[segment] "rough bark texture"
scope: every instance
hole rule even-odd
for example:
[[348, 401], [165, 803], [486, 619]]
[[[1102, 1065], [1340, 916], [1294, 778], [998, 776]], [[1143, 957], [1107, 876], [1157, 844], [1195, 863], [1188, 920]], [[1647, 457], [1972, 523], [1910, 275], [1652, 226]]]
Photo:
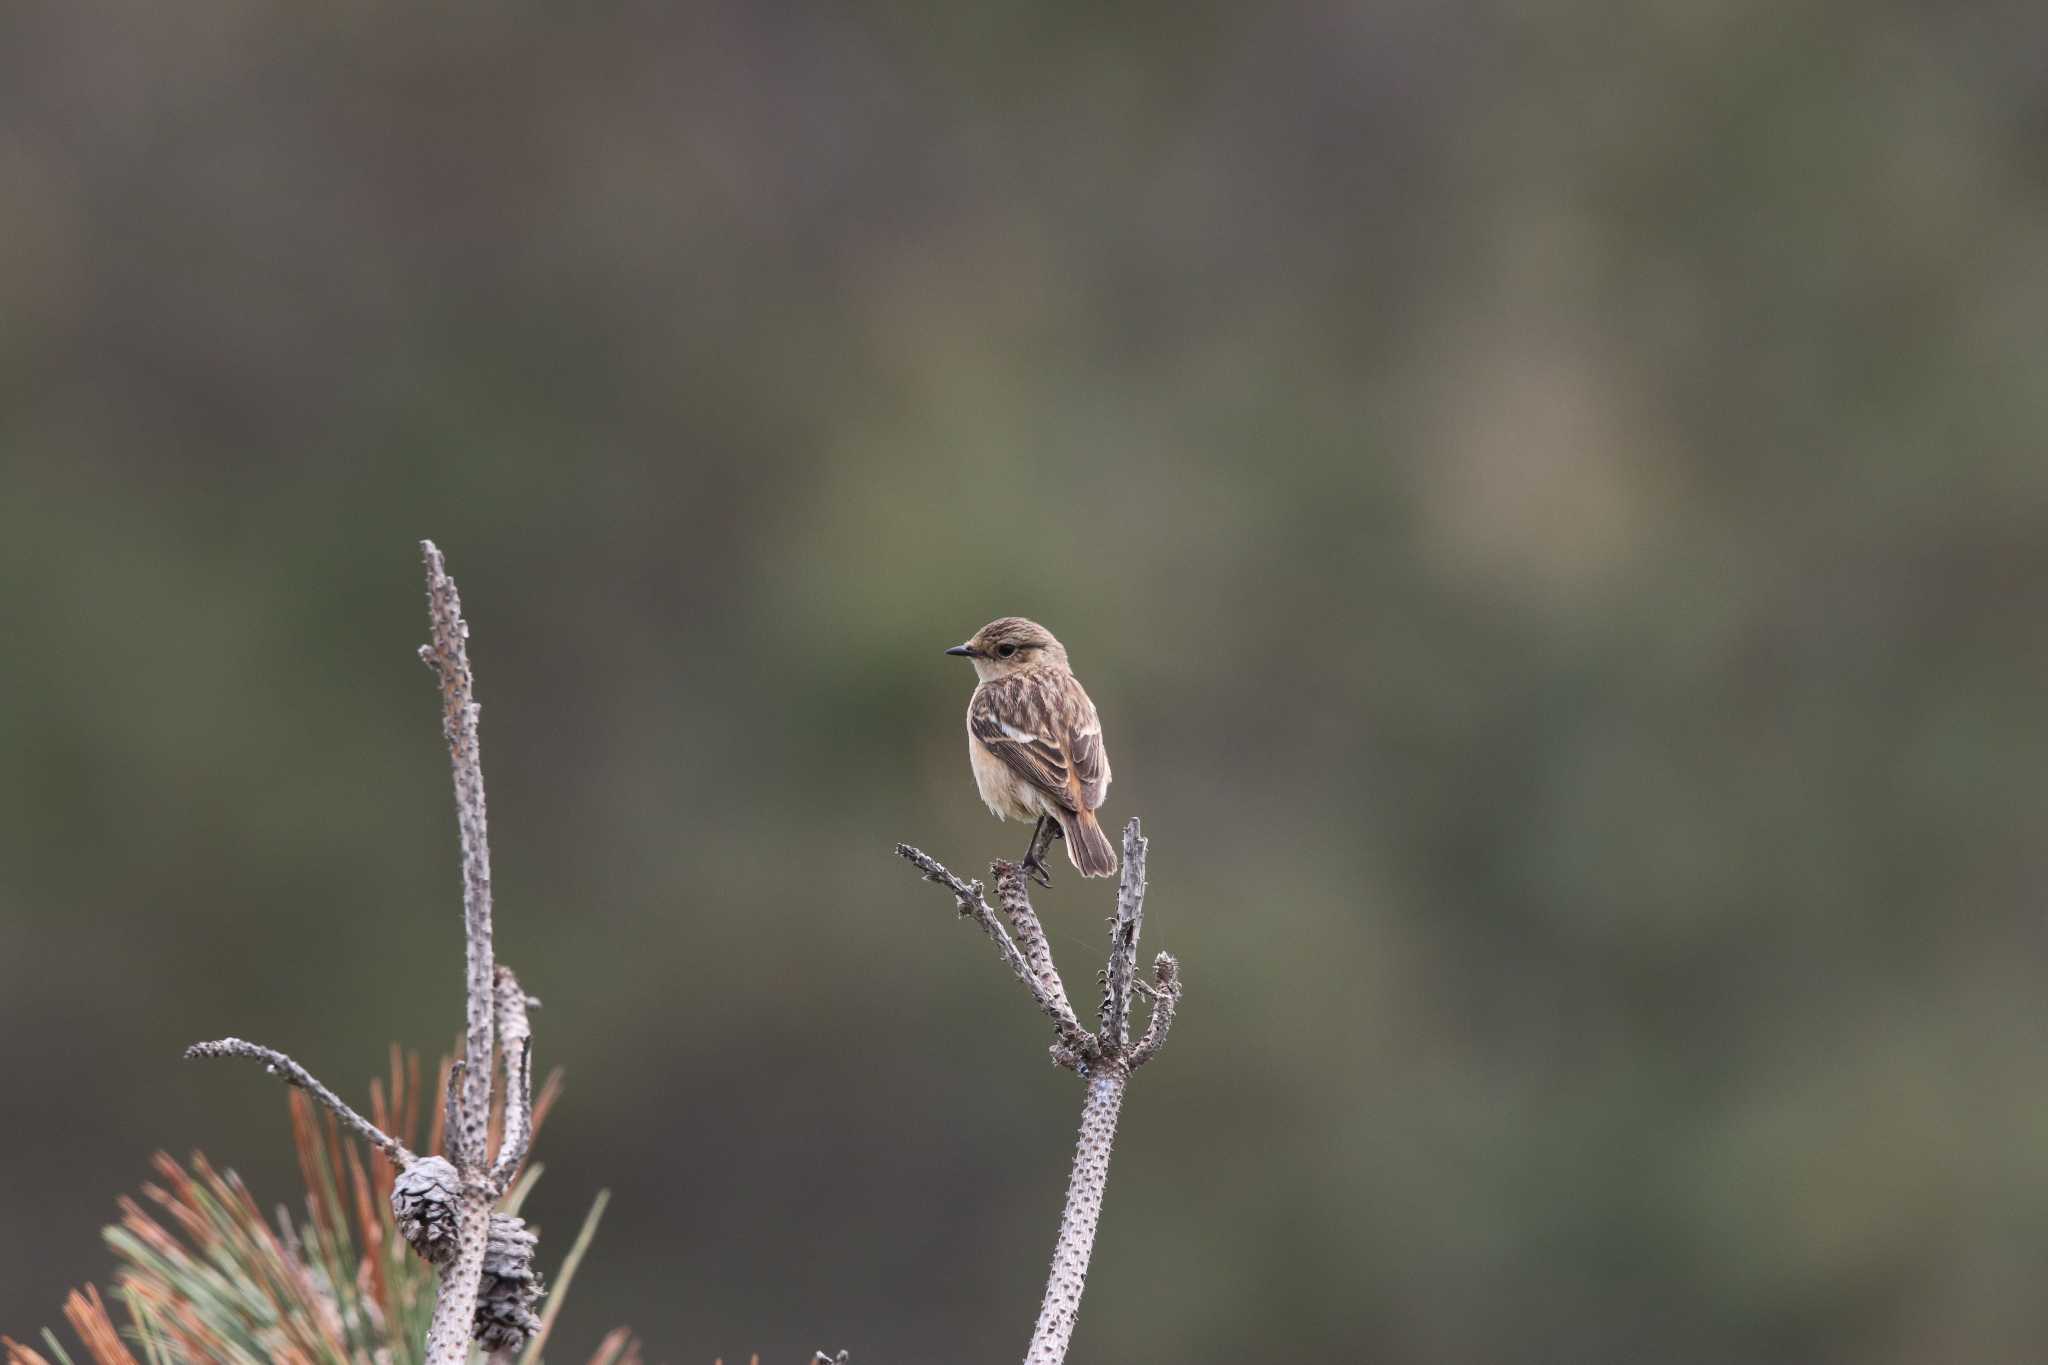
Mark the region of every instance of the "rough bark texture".
[[467, 986], [466, 1061], [458, 1132], [450, 1135], [451, 1153], [460, 1165], [477, 1166], [484, 1162], [491, 1087], [495, 1004], [491, 875], [486, 801], [481, 769], [478, 732], [480, 708], [473, 698], [473, 675], [465, 652], [469, 629], [461, 614], [460, 596], [437, 546], [422, 542], [432, 640], [419, 651], [422, 659], [437, 675], [443, 703], [442, 728], [450, 753], [462, 864]]
[[502, 1055], [505, 1100], [503, 1133], [490, 1173], [495, 1194], [503, 1195], [526, 1158], [532, 1135], [531, 1031], [527, 1016], [528, 998], [511, 969], [500, 964], [495, 971], [495, 1011], [498, 1045]]
[[311, 1094], [351, 1128], [402, 1169], [413, 1163], [416, 1157], [401, 1143], [387, 1135], [355, 1111], [290, 1057], [278, 1051], [234, 1037], [191, 1045], [184, 1054], [187, 1059], [238, 1057], [262, 1061], [266, 1071]]
[[1061, 1033], [1061, 1042], [1078, 1044], [1084, 1036], [1053, 961], [1047, 936], [1026, 895], [1022, 876], [997, 876], [998, 899], [1013, 929], [1018, 950], [1025, 964], [1027, 982]]
[[1121, 1063], [1104, 1063], [1089, 1077], [1070, 1179], [1041, 1310], [1025, 1358], [1028, 1365], [1062, 1365], [1076, 1324], [1102, 1207], [1120, 1109], [1127, 1088], [1128, 1072]]
[[1140, 833], [1135, 818], [1126, 825], [1123, 844], [1123, 874], [1120, 880], [1116, 917], [1112, 924], [1112, 940], [1100, 1020], [1100, 1037], [1120, 1051], [1128, 1044], [1129, 1013], [1138, 939], [1141, 933], [1145, 893], [1147, 842]]
[[1030, 926], [1025, 934], [1043, 960], [1043, 972], [1025, 957], [983, 897], [980, 882], [964, 882], [936, 860], [911, 845], [898, 844], [897, 853], [919, 868], [925, 878], [951, 890], [962, 915], [974, 919], [996, 946], [999, 956], [1031, 993], [1035, 1002], [1052, 1022], [1062, 1044], [1078, 1052], [1088, 1037], [1080, 1026], [1052, 962], [1043, 931], [1030, 907], [1019, 865], [1000, 861], [993, 865], [999, 895], [1014, 923], [1020, 918]]
[[1131, 1050], [1130, 1065], [1134, 1069], [1147, 1063], [1164, 1044], [1174, 1018], [1180, 995], [1180, 986], [1177, 960], [1169, 954], [1161, 952], [1154, 961], [1153, 1004], [1145, 1032]]
[[428, 1330], [426, 1365], [467, 1365], [471, 1338], [475, 1331], [479, 1289], [489, 1237], [490, 1212], [488, 1200], [466, 1180], [455, 1207], [455, 1256], [441, 1268], [438, 1297]]
[[[466, 1057], [451, 1081], [449, 1143], [460, 1180], [457, 1213], [457, 1255], [444, 1269], [427, 1340], [427, 1365], [466, 1365], [473, 1337], [493, 1353], [517, 1351], [540, 1323], [532, 1310], [541, 1288], [532, 1266], [536, 1240], [520, 1220], [491, 1210], [524, 1158], [531, 1131], [531, 1040], [526, 997], [514, 974], [494, 962], [492, 894], [487, 820], [472, 673], [466, 652], [469, 628], [439, 549], [423, 541], [431, 635], [420, 657], [436, 674], [443, 702], [443, 731], [450, 755], [462, 860], [466, 967]], [[492, 1090], [494, 1040], [502, 1036], [506, 1120], [496, 1162], [487, 1149]]]
[[[285, 1054], [234, 1037], [192, 1046], [187, 1057], [245, 1057], [263, 1062], [267, 1070], [306, 1090], [394, 1162], [399, 1169], [390, 1200], [400, 1234], [440, 1272], [440, 1286], [426, 1341], [428, 1365], [466, 1365], [473, 1338], [495, 1355], [519, 1351], [540, 1324], [533, 1310], [542, 1288], [533, 1266], [536, 1239], [520, 1219], [492, 1211], [524, 1161], [532, 1131], [531, 1038], [527, 998], [514, 973], [494, 963], [491, 882], [485, 795], [477, 740], [478, 718], [459, 595], [436, 546], [422, 541], [432, 636], [419, 655], [437, 675], [442, 701], [442, 725], [450, 756], [462, 861], [466, 1002], [465, 1056], [451, 1065], [444, 1133], [449, 1156], [417, 1156], [371, 1124]], [[497, 1158], [487, 1150], [494, 1070], [494, 1039], [501, 1040], [505, 1122]]]
[[1142, 1038], [1133, 1046], [1129, 1036], [1131, 997], [1142, 989], [1135, 981], [1136, 952], [1143, 922], [1147, 845], [1134, 818], [1124, 832], [1124, 858], [1097, 1035], [1081, 1029], [1030, 898], [1022, 865], [998, 861], [992, 865], [998, 899], [1015, 932], [1014, 942], [986, 903], [979, 882], [964, 882], [920, 849], [899, 843], [897, 853], [952, 893], [962, 915], [975, 919], [1054, 1025], [1053, 1060], [1087, 1078], [1087, 1087], [1068, 1189], [1040, 1314], [1025, 1357], [1027, 1365], [1060, 1365], [1072, 1340], [1100, 1216], [1119, 1113], [1131, 1071], [1155, 1055], [1165, 1040], [1183, 989], [1177, 963], [1170, 954], [1160, 953], [1154, 963], [1151, 1014]]

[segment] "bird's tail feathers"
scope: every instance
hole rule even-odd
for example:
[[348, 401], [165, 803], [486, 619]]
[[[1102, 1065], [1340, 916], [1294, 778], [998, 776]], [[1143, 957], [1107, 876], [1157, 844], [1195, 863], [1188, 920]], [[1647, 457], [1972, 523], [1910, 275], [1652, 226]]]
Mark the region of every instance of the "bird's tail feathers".
[[1084, 877], [1105, 877], [1117, 872], [1117, 858], [1113, 847], [1092, 811], [1082, 810], [1062, 819], [1065, 842], [1071, 862]]

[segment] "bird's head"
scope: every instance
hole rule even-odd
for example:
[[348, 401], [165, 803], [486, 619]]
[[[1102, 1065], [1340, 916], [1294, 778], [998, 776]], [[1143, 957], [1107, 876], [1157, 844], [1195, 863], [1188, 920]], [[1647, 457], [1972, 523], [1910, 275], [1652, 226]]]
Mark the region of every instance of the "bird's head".
[[946, 653], [970, 658], [980, 679], [984, 681], [1051, 664], [1061, 668], [1067, 667], [1067, 657], [1063, 646], [1049, 631], [1031, 620], [1019, 617], [1005, 617], [989, 622], [963, 644], [947, 649]]

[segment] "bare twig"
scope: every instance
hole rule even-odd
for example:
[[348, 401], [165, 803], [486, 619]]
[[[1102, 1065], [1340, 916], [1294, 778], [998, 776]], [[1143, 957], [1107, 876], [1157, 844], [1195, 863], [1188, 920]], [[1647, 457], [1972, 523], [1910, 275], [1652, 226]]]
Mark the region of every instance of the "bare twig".
[[453, 1143], [452, 1135], [459, 1129], [461, 1107], [467, 1063], [461, 1058], [450, 1058], [446, 1065], [446, 1083], [443, 1090], [443, 1109], [442, 1130], [444, 1151], [452, 1151]]
[[1146, 1030], [1130, 1053], [1130, 1065], [1134, 1069], [1151, 1060], [1163, 1045], [1170, 1029], [1182, 993], [1177, 960], [1170, 954], [1162, 952], [1156, 958], [1154, 964], [1154, 985], [1151, 992], [1153, 1003]]
[[1072, 1047], [1081, 1046], [1086, 1036], [1072, 1010], [1063, 982], [1053, 962], [1049, 942], [1041, 924], [1029, 901], [1024, 871], [1018, 864], [999, 862], [994, 865], [998, 900], [1015, 933], [1015, 941], [1029, 973], [1028, 983], [1055, 1024], [1061, 1042]]
[[[437, 547], [422, 541], [432, 639], [419, 653], [437, 675], [442, 701], [442, 724], [451, 762], [463, 873], [466, 1003], [465, 1056], [452, 1060], [444, 1100], [447, 1156], [418, 1157], [356, 1113], [285, 1054], [234, 1038], [194, 1045], [189, 1057], [242, 1056], [262, 1061], [269, 1070], [312, 1094], [399, 1166], [391, 1201], [402, 1236], [440, 1271], [440, 1287], [427, 1333], [426, 1365], [466, 1365], [473, 1337], [495, 1354], [516, 1351], [541, 1325], [532, 1310], [541, 1290], [532, 1266], [535, 1237], [518, 1218], [492, 1212], [526, 1157], [534, 1126], [529, 1000], [512, 972], [494, 963], [491, 880], [485, 795], [478, 744], [478, 716], [459, 595]], [[494, 1039], [501, 1042], [505, 1097], [505, 1128], [495, 1161], [486, 1149], [493, 1083]]]
[[[1104, 980], [1100, 1033], [1091, 1035], [1080, 1027], [1042, 927], [1030, 903], [1022, 868], [1000, 860], [992, 865], [999, 900], [1016, 934], [1014, 942], [990, 909], [977, 882], [965, 882], [913, 846], [899, 844], [896, 851], [930, 879], [951, 891], [962, 915], [974, 918], [992, 939], [1006, 965], [1023, 980], [1054, 1025], [1053, 1059], [1087, 1078], [1081, 1125], [1047, 1287], [1026, 1358], [1027, 1365], [1061, 1365], [1071, 1340], [1099, 1222], [1118, 1117], [1132, 1070], [1157, 1054], [1170, 1028], [1182, 989], [1177, 961], [1163, 952], [1155, 960], [1151, 987], [1135, 979], [1135, 962], [1146, 891], [1146, 841], [1135, 818], [1125, 828], [1123, 869]], [[1149, 994], [1153, 1006], [1144, 1035], [1134, 1046], [1128, 1038], [1132, 995]]]
[[1129, 1009], [1138, 938], [1142, 927], [1144, 898], [1146, 891], [1146, 864], [1147, 840], [1142, 836], [1138, 820], [1134, 817], [1125, 828], [1123, 842], [1123, 866], [1120, 881], [1116, 917], [1112, 924], [1112, 940], [1101, 1013], [1101, 1037], [1120, 1051], [1128, 1045]]
[[979, 881], [965, 882], [933, 858], [911, 845], [898, 843], [896, 853], [919, 868], [924, 879], [946, 886], [954, 895], [961, 915], [984, 920], [984, 928], [992, 915], [982, 897]]
[[[450, 1079], [449, 1150], [460, 1179], [456, 1224], [456, 1256], [444, 1270], [427, 1337], [427, 1365], [466, 1365], [472, 1335], [496, 1331], [496, 1323], [479, 1318], [478, 1301], [492, 1229], [491, 1204], [503, 1190], [487, 1150], [494, 1039], [501, 1003], [500, 980], [494, 964], [492, 900], [486, 799], [482, 776], [473, 677], [466, 651], [469, 628], [461, 613], [460, 595], [437, 546], [423, 540], [431, 639], [419, 656], [436, 673], [441, 694], [443, 730], [450, 756], [462, 860], [466, 969], [466, 1037], [464, 1065]], [[507, 1139], [515, 1138], [521, 1160], [530, 1126], [530, 1096], [512, 1083], [514, 1066], [523, 1071], [528, 1063], [523, 994], [513, 979], [504, 1002], [515, 1017], [506, 1021], [521, 1032], [517, 1048], [507, 1047]]]
[[459, 594], [438, 548], [430, 540], [422, 542], [432, 640], [420, 649], [420, 658], [437, 674], [443, 705], [443, 732], [450, 754], [462, 858], [467, 994], [466, 1072], [460, 1113], [463, 1125], [449, 1136], [451, 1153], [461, 1165], [480, 1166], [486, 1161], [485, 1143], [490, 1101], [494, 1014], [492, 897], [486, 802], [481, 770], [478, 731], [479, 707], [473, 696], [473, 677], [465, 650], [470, 628], [462, 616]]
[[234, 1057], [262, 1062], [266, 1071], [309, 1093], [401, 1169], [410, 1165], [416, 1158], [402, 1143], [386, 1134], [355, 1111], [295, 1061], [281, 1052], [234, 1037], [198, 1043], [187, 1048], [184, 1055], [187, 1059]]
[[[906, 844], [898, 844], [896, 852], [919, 868], [926, 879], [943, 885], [953, 893], [961, 914], [974, 919], [995, 943], [999, 956], [1031, 993], [1035, 1002], [1053, 1023], [1063, 1042], [1073, 1046], [1084, 1037], [1046, 950], [1044, 962], [1053, 982], [1050, 991], [1000, 922], [982, 894], [980, 882], [965, 882], [921, 850]], [[1021, 878], [1014, 864], [999, 863], [994, 866], [1000, 888], [1005, 874], [1019, 889], [1015, 894], [1022, 899]], [[1025, 913], [1030, 914], [1028, 900], [1023, 901]], [[1036, 935], [1043, 948], [1042, 928]], [[1030, 921], [1036, 927], [1035, 914]]]
[[502, 1056], [505, 1101], [504, 1126], [499, 1148], [491, 1169], [491, 1181], [496, 1195], [503, 1195], [525, 1159], [532, 1135], [532, 1111], [531, 1032], [527, 1017], [528, 998], [510, 968], [499, 964], [496, 968], [495, 1008], [498, 1043]]

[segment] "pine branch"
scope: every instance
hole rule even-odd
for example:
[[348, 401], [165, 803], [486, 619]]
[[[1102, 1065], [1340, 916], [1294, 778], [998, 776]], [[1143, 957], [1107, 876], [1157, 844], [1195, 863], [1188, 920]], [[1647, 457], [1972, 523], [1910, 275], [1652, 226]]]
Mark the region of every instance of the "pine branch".
[[[247, 1056], [314, 1097], [399, 1167], [391, 1189], [392, 1212], [409, 1244], [440, 1271], [440, 1285], [427, 1333], [427, 1365], [466, 1365], [473, 1337], [494, 1353], [517, 1352], [540, 1324], [533, 1311], [541, 1286], [532, 1269], [535, 1238], [517, 1217], [492, 1212], [525, 1160], [534, 1127], [529, 1001], [512, 971], [495, 964], [487, 809], [478, 742], [478, 712], [459, 593], [435, 544], [422, 541], [431, 636], [419, 656], [436, 673], [442, 701], [442, 727], [450, 758], [462, 863], [466, 1009], [465, 1054], [449, 1068], [445, 1131], [448, 1156], [419, 1157], [350, 1108], [302, 1067], [279, 1051], [234, 1038], [192, 1046], [187, 1057]], [[501, 1042], [505, 1123], [495, 1160], [487, 1148], [492, 1105], [494, 1042]]]
[[460, 1111], [462, 1126], [450, 1137], [451, 1154], [464, 1165], [479, 1166], [486, 1160], [485, 1136], [490, 1104], [495, 998], [491, 880], [487, 818], [478, 733], [480, 708], [473, 698], [473, 677], [466, 653], [469, 626], [462, 616], [458, 589], [446, 571], [443, 555], [431, 541], [422, 541], [432, 639], [419, 650], [421, 659], [437, 674], [443, 705], [443, 732], [450, 754], [462, 859], [467, 998], [466, 1069]]
[[[964, 882], [934, 859], [908, 844], [897, 844], [897, 853], [952, 893], [962, 916], [975, 919], [1054, 1025], [1053, 1059], [1087, 1079], [1082, 1119], [1046, 1291], [1026, 1356], [1026, 1365], [1062, 1365], [1077, 1318], [1101, 1211], [1118, 1119], [1132, 1070], [1153, 1058], [1164, 1044], [1183, 990], [1176, 959], [1163, 952], [1155, 959], [1150, 989], [1134, 978], [1145, 896], [1147, 844], [1134, 817], [1125, 828], [1123, 862], [1100, 1015], [1100, 1032], [1090, 1035], [1079, 1025], [1041, 924], [1031, 906], [1025, 875], [1020, 865], [999, 861], [992, 865], [998, 899], [1015, 932], [1014, 942], [983, 898], [979, 882]], [[1146, 1029], [1135, 1045], [1129, 1039], [1132, 995], [1149, 994], [1153, 1002]]]
[[400, 1168], [410, 1166], [417, 1158], [401, 1142], [385, 1133], [355, 1111], [295, 1061], [281, 1052], [237, 1038], [231, 1037], [215, 1041], [192, 1044], [183, 1054], [186, 1059], [233, 1057], [246, 1058], [263, 1062], [265, 1071], [307, 1092]]

